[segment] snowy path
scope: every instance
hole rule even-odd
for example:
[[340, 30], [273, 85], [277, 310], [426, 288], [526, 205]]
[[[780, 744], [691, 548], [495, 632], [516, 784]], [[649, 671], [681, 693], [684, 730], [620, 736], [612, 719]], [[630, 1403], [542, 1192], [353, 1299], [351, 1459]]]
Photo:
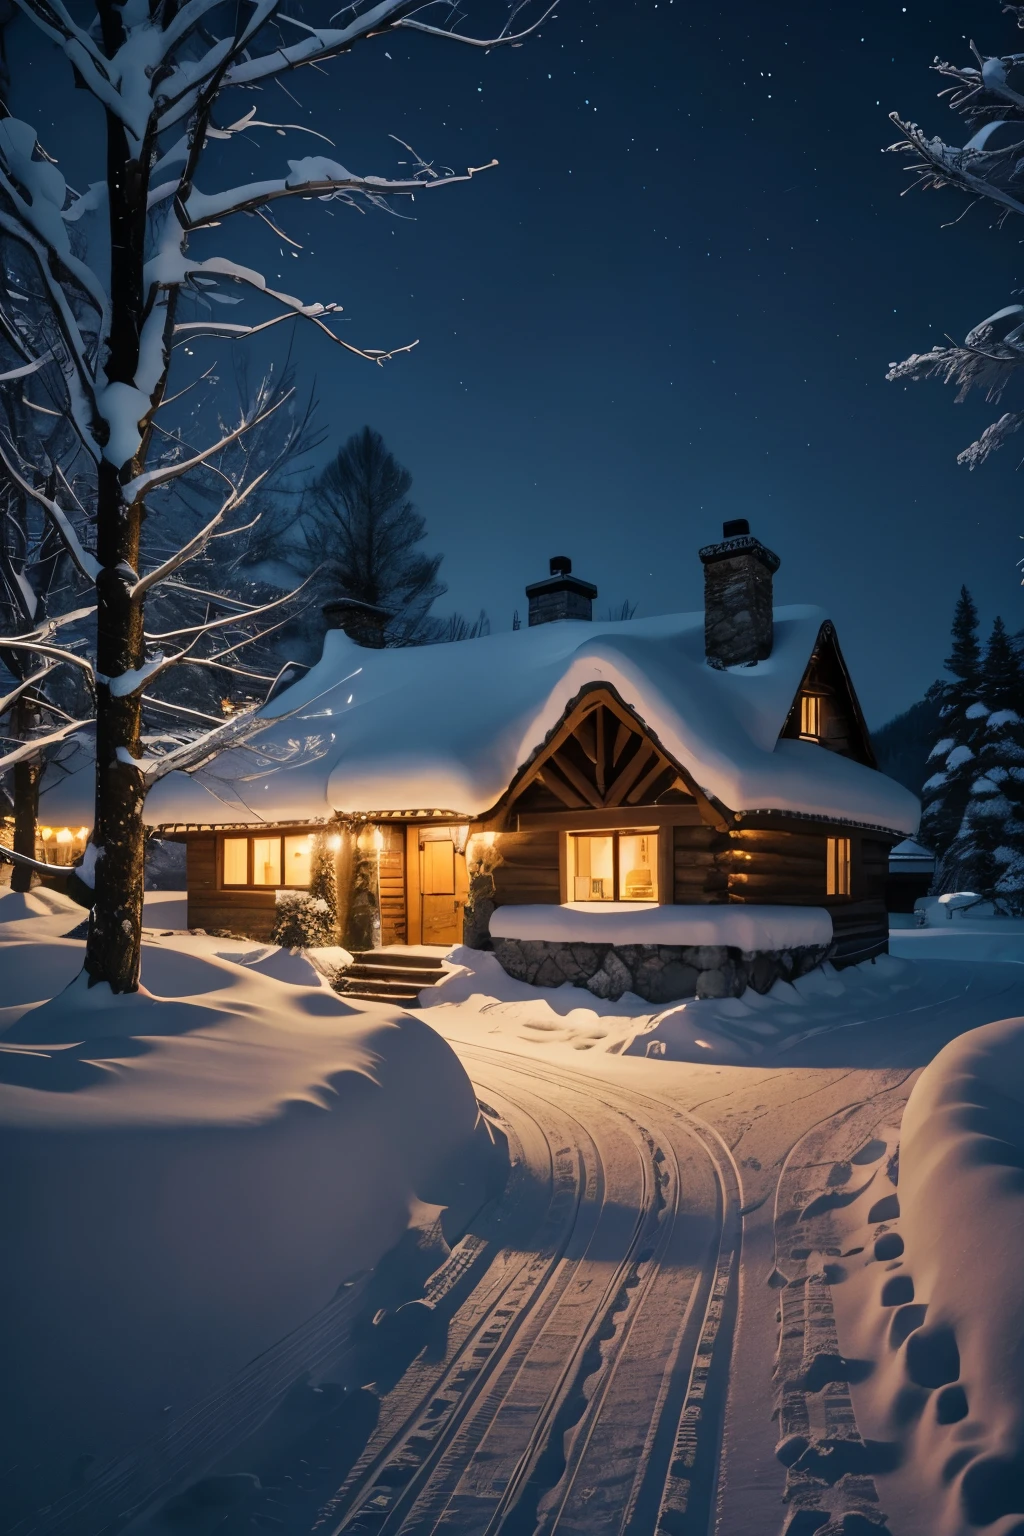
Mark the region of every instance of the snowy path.
[[688, 1528], [706, 1530], [711, 1511], [729, 1351], [730, 1294], [737, 1230], [737, 1184], [727, 1151], [715, 1135], [649, 1096], [598, 1082], [591, 1075], [476, 1046], [460, 1051], [482, 1095], [512, 1132], [518, 1189], [495, 1215], [492, 1256], [484, 1276], [452, 1318], [441, 1358], [421, 1357], [384, 1399], [376, 1432], [319, 1524], [332, 1532], [514, 1533], [654, 1530], [662, 1515], [688, 1513]]

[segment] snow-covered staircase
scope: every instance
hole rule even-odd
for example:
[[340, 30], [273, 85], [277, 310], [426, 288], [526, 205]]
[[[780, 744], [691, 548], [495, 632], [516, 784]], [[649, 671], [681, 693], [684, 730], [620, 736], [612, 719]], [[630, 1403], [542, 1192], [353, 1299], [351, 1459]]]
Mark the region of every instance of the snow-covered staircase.
[[437, 983], [446, 974], [442, 959], [429, 954], [400, 952], [388, 948], [357, 953], [352, 964], [342, 973], [335, 984], [335, 989], [344, 996], [380, 1002], [392, 1002], [405, 1007], [417, 1007], [420, 991]]

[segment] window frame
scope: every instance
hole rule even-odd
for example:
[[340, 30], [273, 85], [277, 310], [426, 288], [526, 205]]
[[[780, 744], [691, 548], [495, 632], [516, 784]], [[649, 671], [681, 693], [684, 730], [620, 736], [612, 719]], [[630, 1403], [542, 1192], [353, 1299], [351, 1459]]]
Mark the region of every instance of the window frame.
[[[221, 890], [232, 892], [273, 892], [279, 890], [301, 891], [309, 889], [309, 882], [303, 885], [289, 884], [285, 879], [287, 868], [285, 849], [287, 839], [293, 837], [314, 836], [313, 832], [306, 833], [292, 829], [286, 831], [262, 830], [258, 832], [233, 831], [222, 833], [219, 838], [218, 855], [218, 885]], [[279, 845], [279, 867], [282, 878], [277, 885], [256, 884], [254, 880], [254, 842], [257, 837], [264, 839], [277, 838]], [[225, 877], [226, 857], [226, 845], [229, 839], [246, 841], [246, 883], [227, 882]]]
[[[565, 832], [563, 841], [565, 873], [564, 902], [568, 903], [577, 901], [597, 907], [605, 906], [610, 902], [625, 902], [638, 905], [651, 901], [658, 906], [664, 904], [665, 875], [662, 866], [666, 838], [662, 834], [671, 828], [657, 827], [640, 827], [630, 824], [622, 827], [582, 828]], [[575, 857], [574, 838], [610, 837], [612, 841], [612, 871], [613, 894], [608, 898], [576, 898], [575, 893]], [[653, 898], [627, 897], [621, 894], [620, 838], [642, 836], [654, 839], [654, 856], [650, 864], [657, 892]]]
[[849, 836], [826, 837], [826, 851], [825, 890], [826, 897], [837, 899], [851, 899], [853, 891], [853, 841]]

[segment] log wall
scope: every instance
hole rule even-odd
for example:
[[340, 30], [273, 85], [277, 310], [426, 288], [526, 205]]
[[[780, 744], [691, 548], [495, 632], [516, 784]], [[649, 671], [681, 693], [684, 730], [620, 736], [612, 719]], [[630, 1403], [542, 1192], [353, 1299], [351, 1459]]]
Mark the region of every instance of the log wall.
[[225, 931], [268, 943], [276, 920], [275, 891], [227, 890], [218, 888], [217, 834], [191, 834], [186, 841], [187, 919], [189, 928], [202, 928], [210, 932]]
[[502, 860], [493, 869], [494, 899], [496, 905], [515, 904], [558, 904], [561, 898], [560, 879], [560, 831], [555, 829], [500, 834], [497, 845]]

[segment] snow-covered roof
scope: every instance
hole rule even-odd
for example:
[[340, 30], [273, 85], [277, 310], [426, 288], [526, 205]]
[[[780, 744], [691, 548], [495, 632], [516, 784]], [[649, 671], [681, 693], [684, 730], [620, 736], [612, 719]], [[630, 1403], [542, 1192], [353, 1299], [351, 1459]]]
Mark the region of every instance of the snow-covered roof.
[[471, 818], [492, 808], [564, 714], [568, 704], [587, 684], [611, 686], [706, 793], [734, 811], [787, 811], [911, 834], [917, 829], [920, 808], [914, 795], [881, 773], [808, 742], [779, 738], [826, 615], [814, 606], [776, 608], [773, 655], [753, 666], [716, 670], [705, 663], [703, 612], [610, 622], [562, 621], [455, 643], [415, 648], [372, 650], [359, 647], [341, 631], [328, 632], [321, 661], [260, 711], [266, 726], [245, 744], [228, 748], [192, 773], [174, 772], [157, 782], [147, 797], [146, 816], [150, 825], [263, 823], [326, 819], [333, 815], [440, 810]]

